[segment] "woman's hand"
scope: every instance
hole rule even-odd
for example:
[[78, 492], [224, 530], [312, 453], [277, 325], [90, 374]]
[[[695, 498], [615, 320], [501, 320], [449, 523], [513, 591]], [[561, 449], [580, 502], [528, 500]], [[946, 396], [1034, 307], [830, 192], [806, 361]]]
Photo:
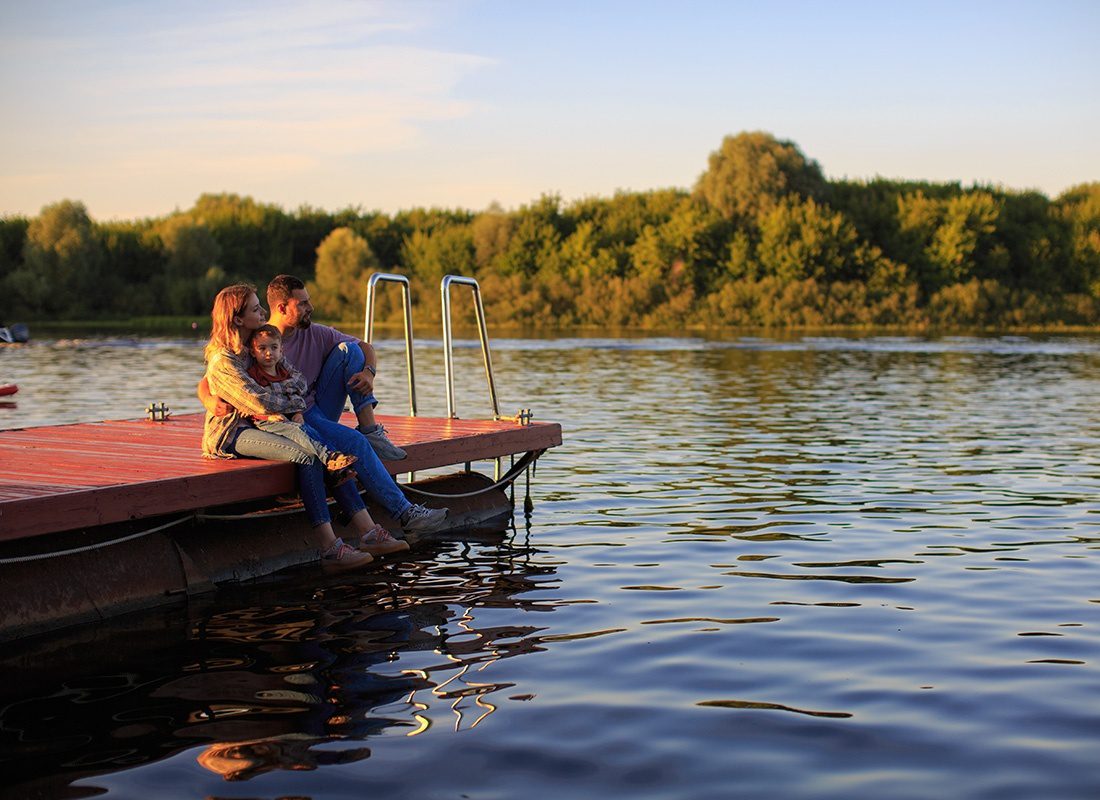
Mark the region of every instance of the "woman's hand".
[[213, 394], [210, 390], [205, 375], [200, 381], [197, 387], [197, 394], [204, 407], [208, 412], [217, 417], [221, 417], [227, 415], [233, 408], [230, 404], [226, 402], [221, 398]]

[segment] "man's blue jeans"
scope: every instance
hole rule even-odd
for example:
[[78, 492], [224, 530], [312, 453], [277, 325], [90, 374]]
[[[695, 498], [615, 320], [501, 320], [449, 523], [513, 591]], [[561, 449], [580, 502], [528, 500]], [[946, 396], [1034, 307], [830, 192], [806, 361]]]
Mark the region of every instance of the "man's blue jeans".
[[397, 520], [411, 505], [362, 433], [338, 422], [346, 401], [350, 399], [353, 407], [356, 411], [368, 404], [377, 405], [373, 394], [365, 395], [350, 390], [346, 384], [352, 375], [364, 369], [365, 359], [361, 349], [356, 343], [340, 343], [327, 357], [316, 385], [315, 404], [304, 413], [305, 419], [326, 446], [336, 451], [357, 456], [358, 460], [354, 466], [360, 483], [374, 501], [381, 505]]
[[[244, 427], [239, 430], [232, 449], [238, 456], [277, 461], [287, 461], [296, 464], [299, 488], [304, 508], [311, 525], [315, 527], [332, 521], [328, 508], [326, 488], [324, 482], [324, 467], [314, 453], [290, 439], [250, 427]], [[333, 489], [332, 494], [344, 511], [350, 516], [366, 507], [351, 481]]]

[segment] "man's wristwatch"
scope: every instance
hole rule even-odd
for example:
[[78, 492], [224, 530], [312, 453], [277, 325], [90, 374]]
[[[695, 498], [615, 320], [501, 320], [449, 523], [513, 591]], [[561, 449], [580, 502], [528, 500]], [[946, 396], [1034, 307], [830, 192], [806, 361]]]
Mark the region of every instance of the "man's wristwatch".
[[369, 371], [372, 376], [376, 376], [377, 372], [375, 367], [368, 364], [366, 364], [365, 367], [366, 370]]

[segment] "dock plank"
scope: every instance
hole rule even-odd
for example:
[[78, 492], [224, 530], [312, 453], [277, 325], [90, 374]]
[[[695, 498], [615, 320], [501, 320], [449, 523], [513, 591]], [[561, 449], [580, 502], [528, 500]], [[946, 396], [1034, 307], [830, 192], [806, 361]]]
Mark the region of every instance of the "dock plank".
[[[203, 415], [191, 414], [172, 417], [168, 421], [124, 420], [0, 431], [0, 540], [12, 540], [59, 531], [212, 507], [273, 496], [294, 491], [294, 470], [291, 464], [249, 459], [204, 459], [199, 451]], [[524, 426], [508, 421], [378, 416], [393, 441], [408, 451], [406, 460], [385, 463], [391, 474], [419, 471], [544, 449], [561, 444], [561, 427], [555, 423], [534, 423]], [[354, 425], [354, 416], [346, 414], [343, 422]]]

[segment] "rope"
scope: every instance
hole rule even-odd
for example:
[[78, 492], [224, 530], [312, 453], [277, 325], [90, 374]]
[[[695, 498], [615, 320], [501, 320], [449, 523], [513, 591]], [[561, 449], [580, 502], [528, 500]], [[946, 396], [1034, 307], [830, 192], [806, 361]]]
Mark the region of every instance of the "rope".
[[407, 492], [421, 496], [439, 499], [460, 498], [474, 497], [494, 490], [512, 483], [526, 467], [543, 454], [546, 450], [529, 451], [518, 461], [496, 482], [490, 485], [471, 492], [450, 494], [429, 492], [412, 486], [401, 487]]
[[[471, 492], [451, 494], [432, 493], [415, 487], [406, 485], [401, 487], [405, 491], [421, 496], [441, 499], [474, 497], [512, 483], [525, 468], [544, 453], [546, 449], [535, 451], [529, 451], [506, 472], [500, 480], [488, 486]], [[199, 513], [194, 516], [199, 520], [229, 521], [262, 517], [276, 517], [296, 514], [301, 511], [301, 506], [294, 506], [283, 510], [249, 512], [242, 514], [211, 514]]]
[[176, 520], [142, 531], [116, 539], [92, 544], [66, 550], [0, 559], [0, 564], [9, 564], [29, 562], [82, 553], [134, 540], [166, 529], [190, 520], [197, 516], [190, 514]]

